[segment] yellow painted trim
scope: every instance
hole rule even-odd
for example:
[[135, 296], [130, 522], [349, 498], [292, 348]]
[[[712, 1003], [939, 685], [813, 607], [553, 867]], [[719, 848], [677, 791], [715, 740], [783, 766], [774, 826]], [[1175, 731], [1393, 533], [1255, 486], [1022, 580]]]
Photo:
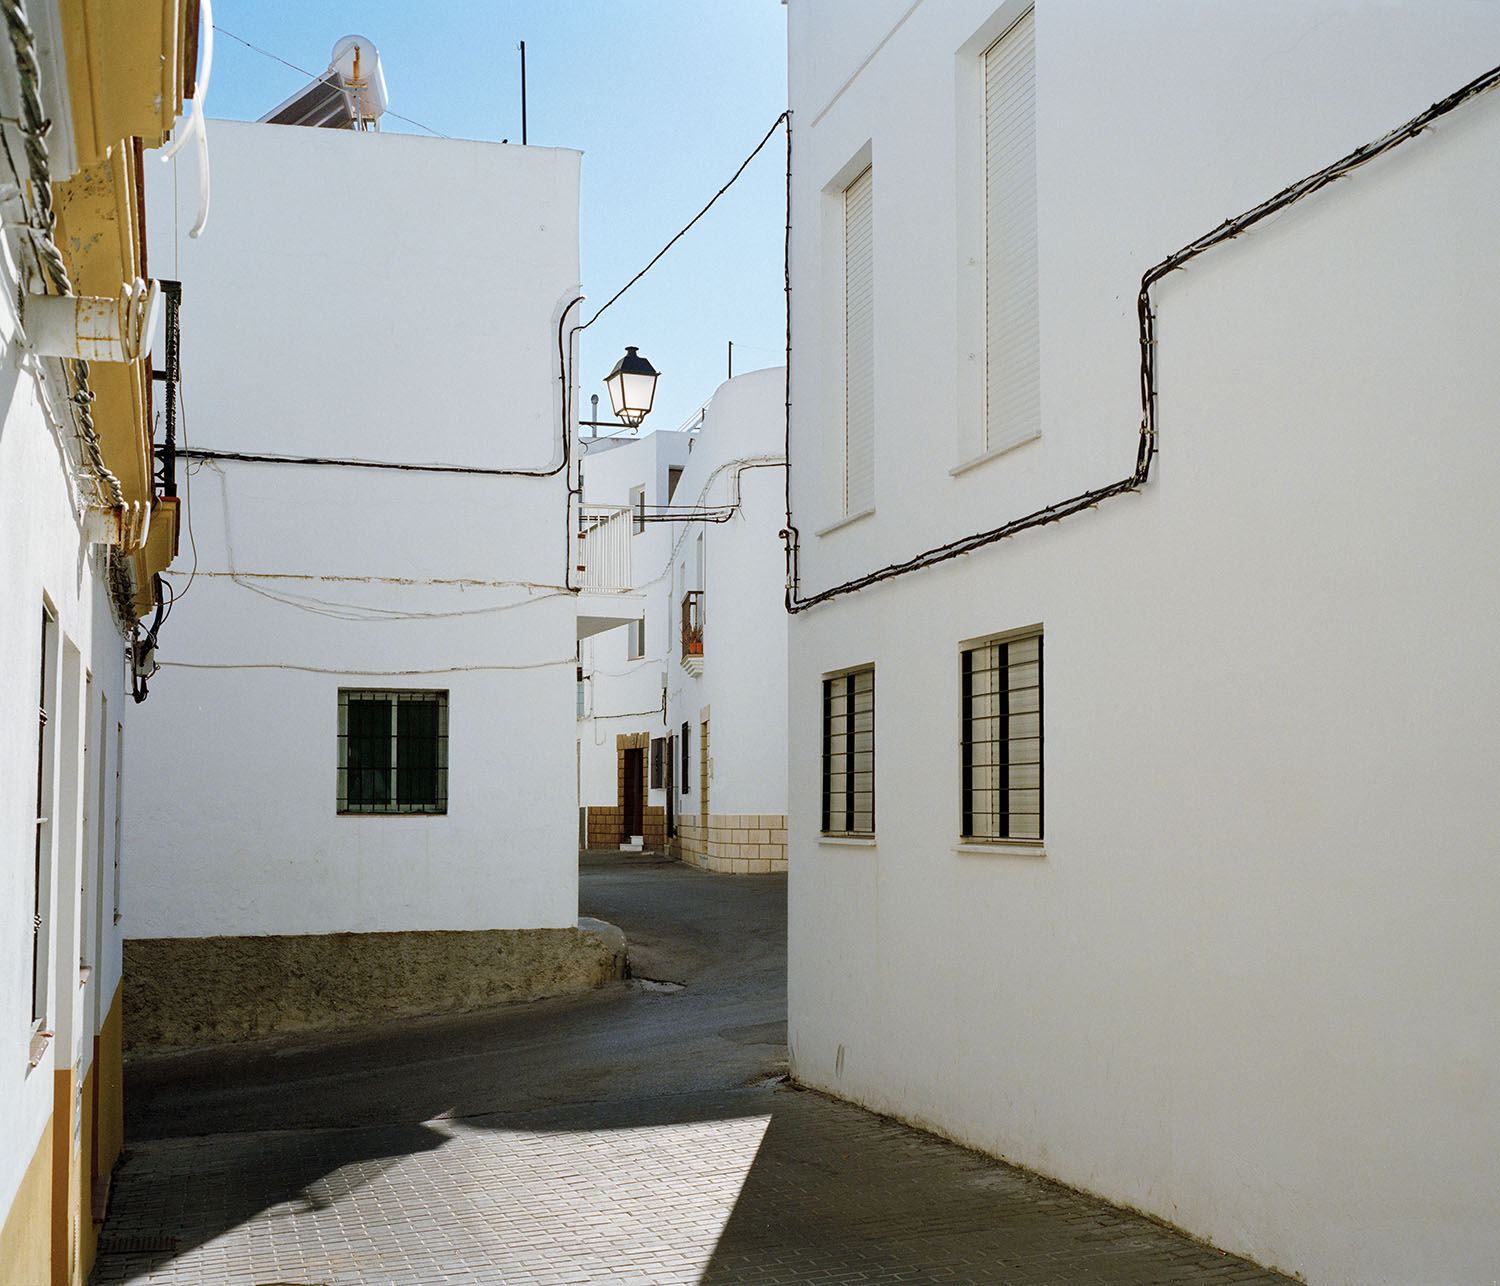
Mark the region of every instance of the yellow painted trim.
[[77, 1212], [71, 1192], [74, 1182], [72, 1159], [74, 1069], [54, 1070], [54, 1095], [51, 1200], [51, 1286], [72, 1286], [76, 1261], [74, 1252]]
[[51, 1175], [53, 1147], [53, 1122], [49, 1119], [33, 1156], [24, 1174], [20, 1188], [0, 1228], [0, 1286], [30, 1286], [50, 1282]]
[[124, 1149], [123, 1074], [123, 982], [117, 986], [99, 1033], [95, 1066], [98, 1088], [97, 1174], [101, 1176], [110, 1174]]
[[92, 1164], [95, 1123], [93, 1102], [97, 1063], [97, 1057], [83, 1077], [79, 1109], [81, 1117], [80, 1146], [71, 1158], [72, 1170], [71, 1196], [72, 1202], [72, 1257], [76, 1270], [72, 1281], [81, 1285], [86, 1283], [93, 1266], [97, 1248], [98, 1232], [92, 1219]]
[[[116, 146], [105, 161], [54, 187], [58, 219], [56, 236], [76, 294], [116, 298], [124, 285], [141, 275], [141, 213], [131, 146]], [[152, 497], [152, 463], [149, 425], [146, 358], [127, 363], [91, 362], [90, 381], [95, 398], [91, 409], [107, 468], [119, 479], [127, 501], [150, 504]]]
[[182, 110], [188, 5], [197, 0], [137, 0], [129, 4], [114, 0], [57, 0], [63, 32], [70, 105], [80, 168], [94, 165], [123, 139], [138, 135], [148, 147], [160, 147]]

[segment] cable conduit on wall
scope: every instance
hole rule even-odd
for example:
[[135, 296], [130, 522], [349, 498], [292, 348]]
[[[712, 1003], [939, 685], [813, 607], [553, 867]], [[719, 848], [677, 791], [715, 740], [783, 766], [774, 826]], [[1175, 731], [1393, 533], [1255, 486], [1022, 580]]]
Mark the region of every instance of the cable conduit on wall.
[[[1148, 480], [1157, 449], [1155, 353], [1155, 312], [1150, 292], [1157, 282], [1213, 247], [1237, 237], [1267, 217], [1294, 204], [1423, 132], [1430, 124], [1500, 83], [1500, 66], [1486, 72], [1386, 134], [1271, 196], [1266, 201], [1224, 222], [1156, 264], [1142, 276], [1137, 299], [1139, 329], [1141, 421], [1133, 473], [1120, 480], [1045, 507], [992, 528], [936, 546], [907, 559], [864, 574], [805, 597], [800, 597], [800, 536], [792, 519], [790, 467], [787, 480], [787, 525], [784, 531], [788, 569], [786, 610], [794, 614], [843, 595], [958, 557], [1027, 529], [1042, 526], [1090, 508], [1111, 497], [1140, 490]], [[787, 448], [790, 461], [791, 383], [791, 300], [790, 251], [792, 178], [791, 121], [787, 115], [787, 252], [785, 265], [787, 302]]]

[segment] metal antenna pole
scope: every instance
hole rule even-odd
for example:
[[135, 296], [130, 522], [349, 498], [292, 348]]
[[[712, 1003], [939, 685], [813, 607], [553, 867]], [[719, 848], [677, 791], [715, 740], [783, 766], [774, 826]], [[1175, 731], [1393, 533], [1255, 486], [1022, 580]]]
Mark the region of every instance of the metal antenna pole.
[[527, 144], [527, 99], [525, 42], [521, 41], [518, 46], [520, 53], [521, 93], [521, 107], [522, 139], [523, 146]]

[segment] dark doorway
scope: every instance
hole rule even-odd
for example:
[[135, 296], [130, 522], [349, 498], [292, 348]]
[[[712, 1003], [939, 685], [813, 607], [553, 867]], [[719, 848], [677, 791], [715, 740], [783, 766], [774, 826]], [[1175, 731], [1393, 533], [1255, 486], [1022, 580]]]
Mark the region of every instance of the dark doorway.
[[622, 831], [621, 842], [627, 842], [634, 836], [643, 834], [644, 750], [638, 748], [624, 750], [623, 800], [621, 804], [622, 812]]
[[674, 780], [675, 760], [675, 747], [673, 738], [667, 737], [664, 749], [663, 779], [666, 801], [666, 833], [669, 838], [675, 838], [677, 833], [676, 820]]

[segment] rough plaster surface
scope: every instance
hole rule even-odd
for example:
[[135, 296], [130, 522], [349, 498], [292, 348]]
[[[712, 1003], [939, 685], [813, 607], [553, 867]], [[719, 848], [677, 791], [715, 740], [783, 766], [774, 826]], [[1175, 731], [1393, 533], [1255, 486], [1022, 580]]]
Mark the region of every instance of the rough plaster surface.
[[131, 1054], [236, 1041], [278, 1032], [335, 1028], [379, 1019], [470, 1010], [598, 987], [626, 974], [625, 936], [613, 926], [590, 920], [574, 928], [127, 940], [125, 944], [124, 1045]]

